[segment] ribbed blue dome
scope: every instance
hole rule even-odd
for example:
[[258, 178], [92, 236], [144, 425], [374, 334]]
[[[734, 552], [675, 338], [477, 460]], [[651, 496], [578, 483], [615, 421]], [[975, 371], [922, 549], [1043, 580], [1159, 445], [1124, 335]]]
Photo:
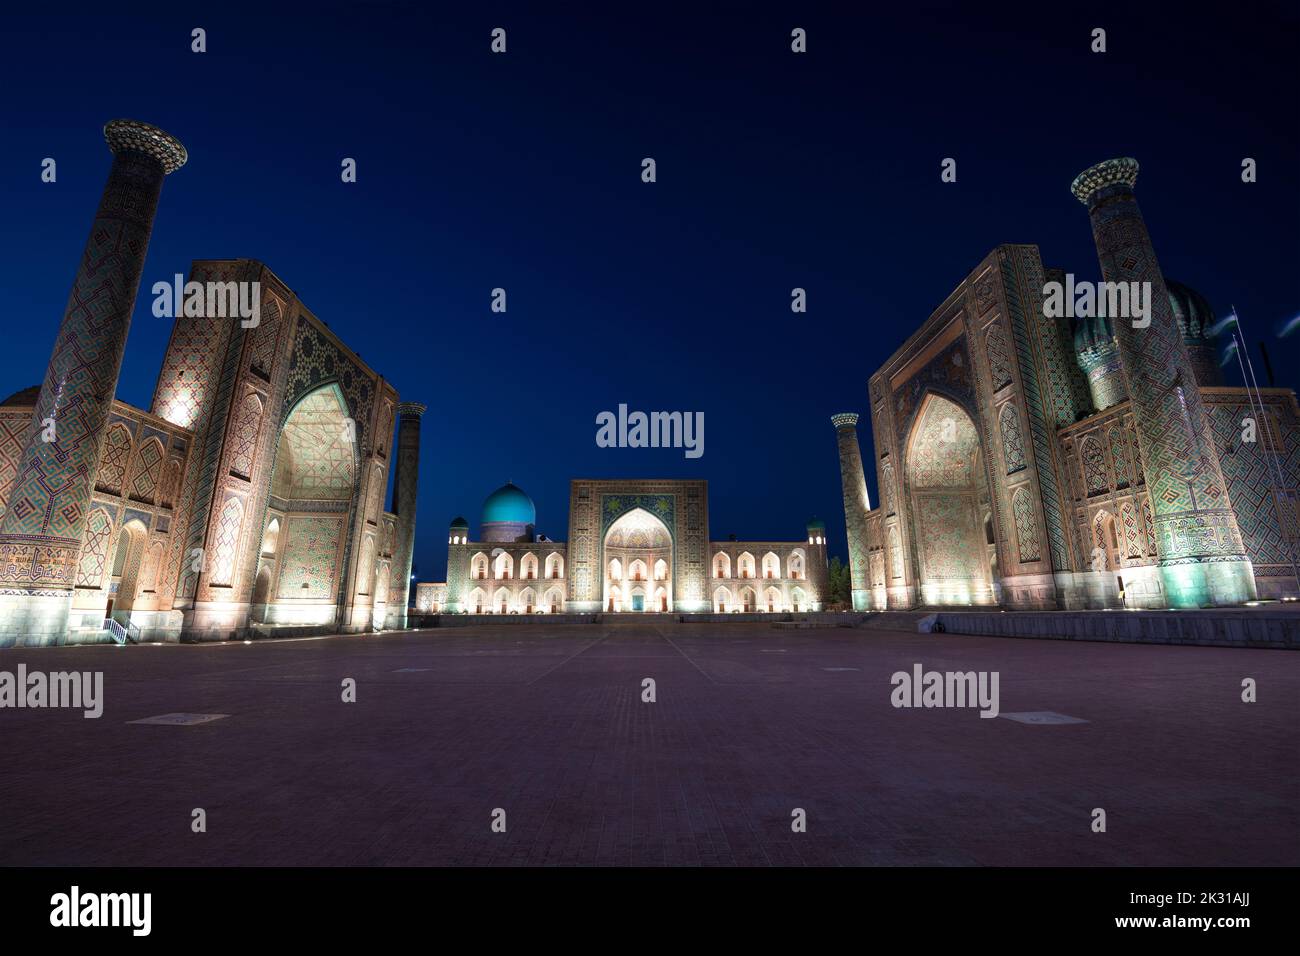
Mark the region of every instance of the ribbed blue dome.
[[530, 524], [535, 524], [535, 505], [526, 493], [512, 483], [507, 483], [489, 495], [483, 504], [481, 523], [504, 522]]
[[1176, 281], [1166, 278], [1166, 286], [1173, 315], [1184, 337], [1189, 340], [1203, 339], [1212, 342], [1213, 337], [1210, 331], [1215, 321], [1215, 315], [1208, 303], [1200, 293]]
[[1095, 316], [1074, 319], [1074, 349], [1079, 355], [1105, 348], [1113, 348], [1115, 344], [1113, 324], [1110, 318], [1105, 316]]

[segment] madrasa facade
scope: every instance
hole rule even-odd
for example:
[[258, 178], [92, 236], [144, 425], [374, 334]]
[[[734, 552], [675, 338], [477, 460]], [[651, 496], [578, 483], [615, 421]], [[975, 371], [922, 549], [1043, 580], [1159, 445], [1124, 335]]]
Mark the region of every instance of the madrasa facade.
[[567, 541], [554, 541], [537, 532], [536, 505], [522, 489], [510, 482], [491, 493], [483, 504], [478, 536], [471, 536], [469, 523], [459, 516], [451, 522], [448, 534], [447, 582], [416, 584], [415, 609], [420, 614], [697, 613], [798, 613], [821, 610], [828, 590], [825, 524], [814, 517], [806, 523], [806, 539], [790, 541], [709, 541], [708, 490], [705, 480], [639, 479], [574, 479], [570, 485]]
[[[163, 179], [188, 159], [183, 146], [167, 133], [143, 123], [115, 120], [104, 128], [113, 163], [42, 383], [16, 392], [0, 405], [0, 646], [136, 640], [227, 639], [265, 633], [346, 633], [405, 626], [414, 531], [421, 405], [401, 402], [392, 384], [366, 365], [263, 264], [249, 259], [195, 261], [189, 279], [202, 293], [178, 311], [149, 409], [137, 408], [114, 397]], [[256, 322], [212, 307], [212, 289], [256, 293]], [[392, 470], [393, 506], [384, 507]]]
[[1135, 197], [1136, 160], [1102, 162], [1074, 179], [1071, 192], [1087, 208], [1104, 282], [1149, 284], [1150, 308], [1142, 320], [1104, 314], [1066, 319], [1045, 306], [1051, 283], [1072, 283], [1064, 271], [1045, 266], [1035, 245], [1001, 245], [991, 251], [869, 380], [872, 460], [881, 500], [871, 508], [853, 413], [835, 414], [855, 610], [967, 605], [1041, 609], [1205, 607], [1297, 597], [1296, 559], [1300, 544], [1300, 439], [1296, 395], [1291, 389], [1225, 387], [1215, 349], [1216, 318], [1201, 294], [1163, 275]]

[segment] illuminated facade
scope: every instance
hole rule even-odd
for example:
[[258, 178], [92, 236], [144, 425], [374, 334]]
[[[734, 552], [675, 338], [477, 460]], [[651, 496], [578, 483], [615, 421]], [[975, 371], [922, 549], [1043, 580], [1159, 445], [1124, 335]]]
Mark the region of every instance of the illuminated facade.
[[1044, 285], [1065, 275], [1045, 268], [1034, 245], [1003, 245], [993, 250], [869, 380], [878, 508], [867, 502], [854, 414], [834, 416], [842, 470], [855, 607], [861, 610], [968, 604], [1031, 608], [1175, 607], [1239, 604], [1257, 597], [1296, 597], [1295, 559], [1300, 546], [1300, 413], [1293, 390], [1225, 388], [1214, 355], [1214, 316], [1199, 294], [1162, 276], [1134, 198], [1137, 163], [1121, 159], [1094, 167], [1075, 180], [1074, 193], [1090, 210], [1104, 280], [1151, 283], [1151, 325], [1135, 327], [1130, 318], [1054, 318], [1044, 312]]
[[[250, 260], [194, 261], [190, 281], [244, 284], [260, 291], [258, 322], [246, 324], [237, 316], [178, 315], [149, 410], [113, 400], [154, 208], [134, 194], [145, 187], [155, 203], [163, 174], [184, 162], [184, 150], [164, 133], [140, 123], [105, 128], [117, 157], [43, 385], [18, 391], [0, 405], [0, 548], [4, 553], [0, 645], [99, 641], [112, 619], [127, 635], [139, 640], [218, 639], [294, 631], [352, 632], [405, 625], [409, 588], [421, 405], [401, 404], [393, 386], [359, 360], [264, 264]], [[99, 247], [118, 234], [137, 257], [120, 277], [122, 254]], [[393, 512], [384, 509], [389, 468], [396, 465]], [[394, 425], [400, 436], [393, 463]]]
[[794, 613], [821, 610], [827, 582], [825, 527], [819, 520], [809, 521], [806, 540], [779, 542], [709, 541], [707, 482], [700, 480], [583, 480], [571, 482], [568, 542], [552, 541], [536, 534], [536, 514], [531, 498], [510, 483], [492, 493], [484, 503], [479, 539], [471, 539], [467, 520], [456, 518], [448, 532], [448, 581], [417, 584], [416, 609], [428, 613], [521, 614], [575, 612], [637, 613], [706, 612]]

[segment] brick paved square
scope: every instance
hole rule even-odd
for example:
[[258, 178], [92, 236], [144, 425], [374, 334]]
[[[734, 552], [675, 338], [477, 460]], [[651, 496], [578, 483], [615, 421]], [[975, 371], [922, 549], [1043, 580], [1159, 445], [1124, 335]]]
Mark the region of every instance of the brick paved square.
[[[104, 715], [87, 721], [79, 710], [0, 710], [0, 864], [75, 865], [1159, 865], [1294, 865], [1300, 862], [1300, 830], [1294, 810], [1300, 721], [1300, 656], [1282, 651], [1020, 640], [836, 628], [781, 630], [760, 624], [621, 624], [483, 626], [375, 636], [238, 644], [60, 648], [0, 651], [0, 669], [104, 670]], [[1087, 721], [1059, 726], [981, 719], [973, 709], [897, 709], [890, 705], [891, 675], [917, 664], [939, 671], [997, 670], [1003, 714], [1053, 712]], [[175, 713], [230, 715], [203, 724], [154, 726], [132, 722]], [[1258, 704], [1239, 699], [1245, 676], [1259, 682]], [[1095, 807], [1107, 810], [1107, 833], [1089, 830]], [[190, 832], [192, 809], [207, 813], [207, 833]], [[356, 680], [356, 703], [341, 702], [344, 678]], [[493, 810], [506, 811], [506, 833], [491, 832]], [[794, 809], [806, 812], [806, 833], [791, 831]], [[655, 680], [656, 702], [642, 702], [643, 679]]]

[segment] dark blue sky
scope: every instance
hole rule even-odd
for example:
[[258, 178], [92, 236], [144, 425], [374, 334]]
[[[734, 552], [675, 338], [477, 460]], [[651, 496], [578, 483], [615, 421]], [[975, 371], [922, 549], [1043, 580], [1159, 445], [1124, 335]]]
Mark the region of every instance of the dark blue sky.
[[[426, 402], [416, 560], [423, 580], [443, 575], [447, 522], [462, 513], [475, 525], [484, 495], [511, 478], [536, 499], [539, 531], [565, 538], [569, 477], [707, 477], [714, 537], [799, 538], [811, 513], [826, 519], [833, 554], [845, 551], [832, 412], [861, 411], [864, 455], [871, 460], [866, 379], [996, 243], [1038, 243], [1046, 263], [1097, 278], [1087, 214], [1067, 189], [1077, 172], [1101, 159], [1132, 154], [1143, 164], [1137, 190], [1165, 273], [1201, 290], [1221, 315], [1235, 301], [1253, 341], [1267, 338], [1280, 385], [1295, 386], [1300, 336], [1277, 340], [1273, 328], [1300, 312], [1300, 145], [1297, 104], [1300, 25], [1289, 3], [1142, 12], [1134, 6], [911, 5], [906, 12], [855, 6], [618, 4], [623, 10], [466, 4], [263, 5], [167, 5], [134, 13], [7, 14], [0, 49], [3, 349], [0, 379], [6, 393], [40, 381], [110, 160], [100, 129], [108, 118], [133, 117], [163, 126], [187, 144], [191, 161], [165, 187], [141, 290], [204, 257], [262, 259], [407, 399]], [[706, 455], [595, 447], [595, 414], [623, 401], [634, 409], [704, 411]], [[147, 409], [170, 330], [140, 295], [117, 397]], [[808, 30], [809, 54], [789, 52], [791, 27]], [[489, 31], [507, 28], [509, 53], [489, 53]], [[793, 286], [808, 289], [808, 315], [789, 312]], [[1089, 53], [1089, 32], [1107, 28], [1109, 53]], [[38, 181], [43, 157], [58, 159], [58, 184]], [[507, 288], [509, 312], [489, 312], [490, 289]], [[1242, 157], [1259, 161], [1259, 183], [1240, 183]], [[358, 184], [340, 183], [343, 156], [358, 159]], [[189, 52], [192, 27], [207, 29], [209, 53]], [[940, 160], [958, 159], [958, 183], [940, 183]], [[658, 183], [641, 183], [640, 160], [657, 159]]]

